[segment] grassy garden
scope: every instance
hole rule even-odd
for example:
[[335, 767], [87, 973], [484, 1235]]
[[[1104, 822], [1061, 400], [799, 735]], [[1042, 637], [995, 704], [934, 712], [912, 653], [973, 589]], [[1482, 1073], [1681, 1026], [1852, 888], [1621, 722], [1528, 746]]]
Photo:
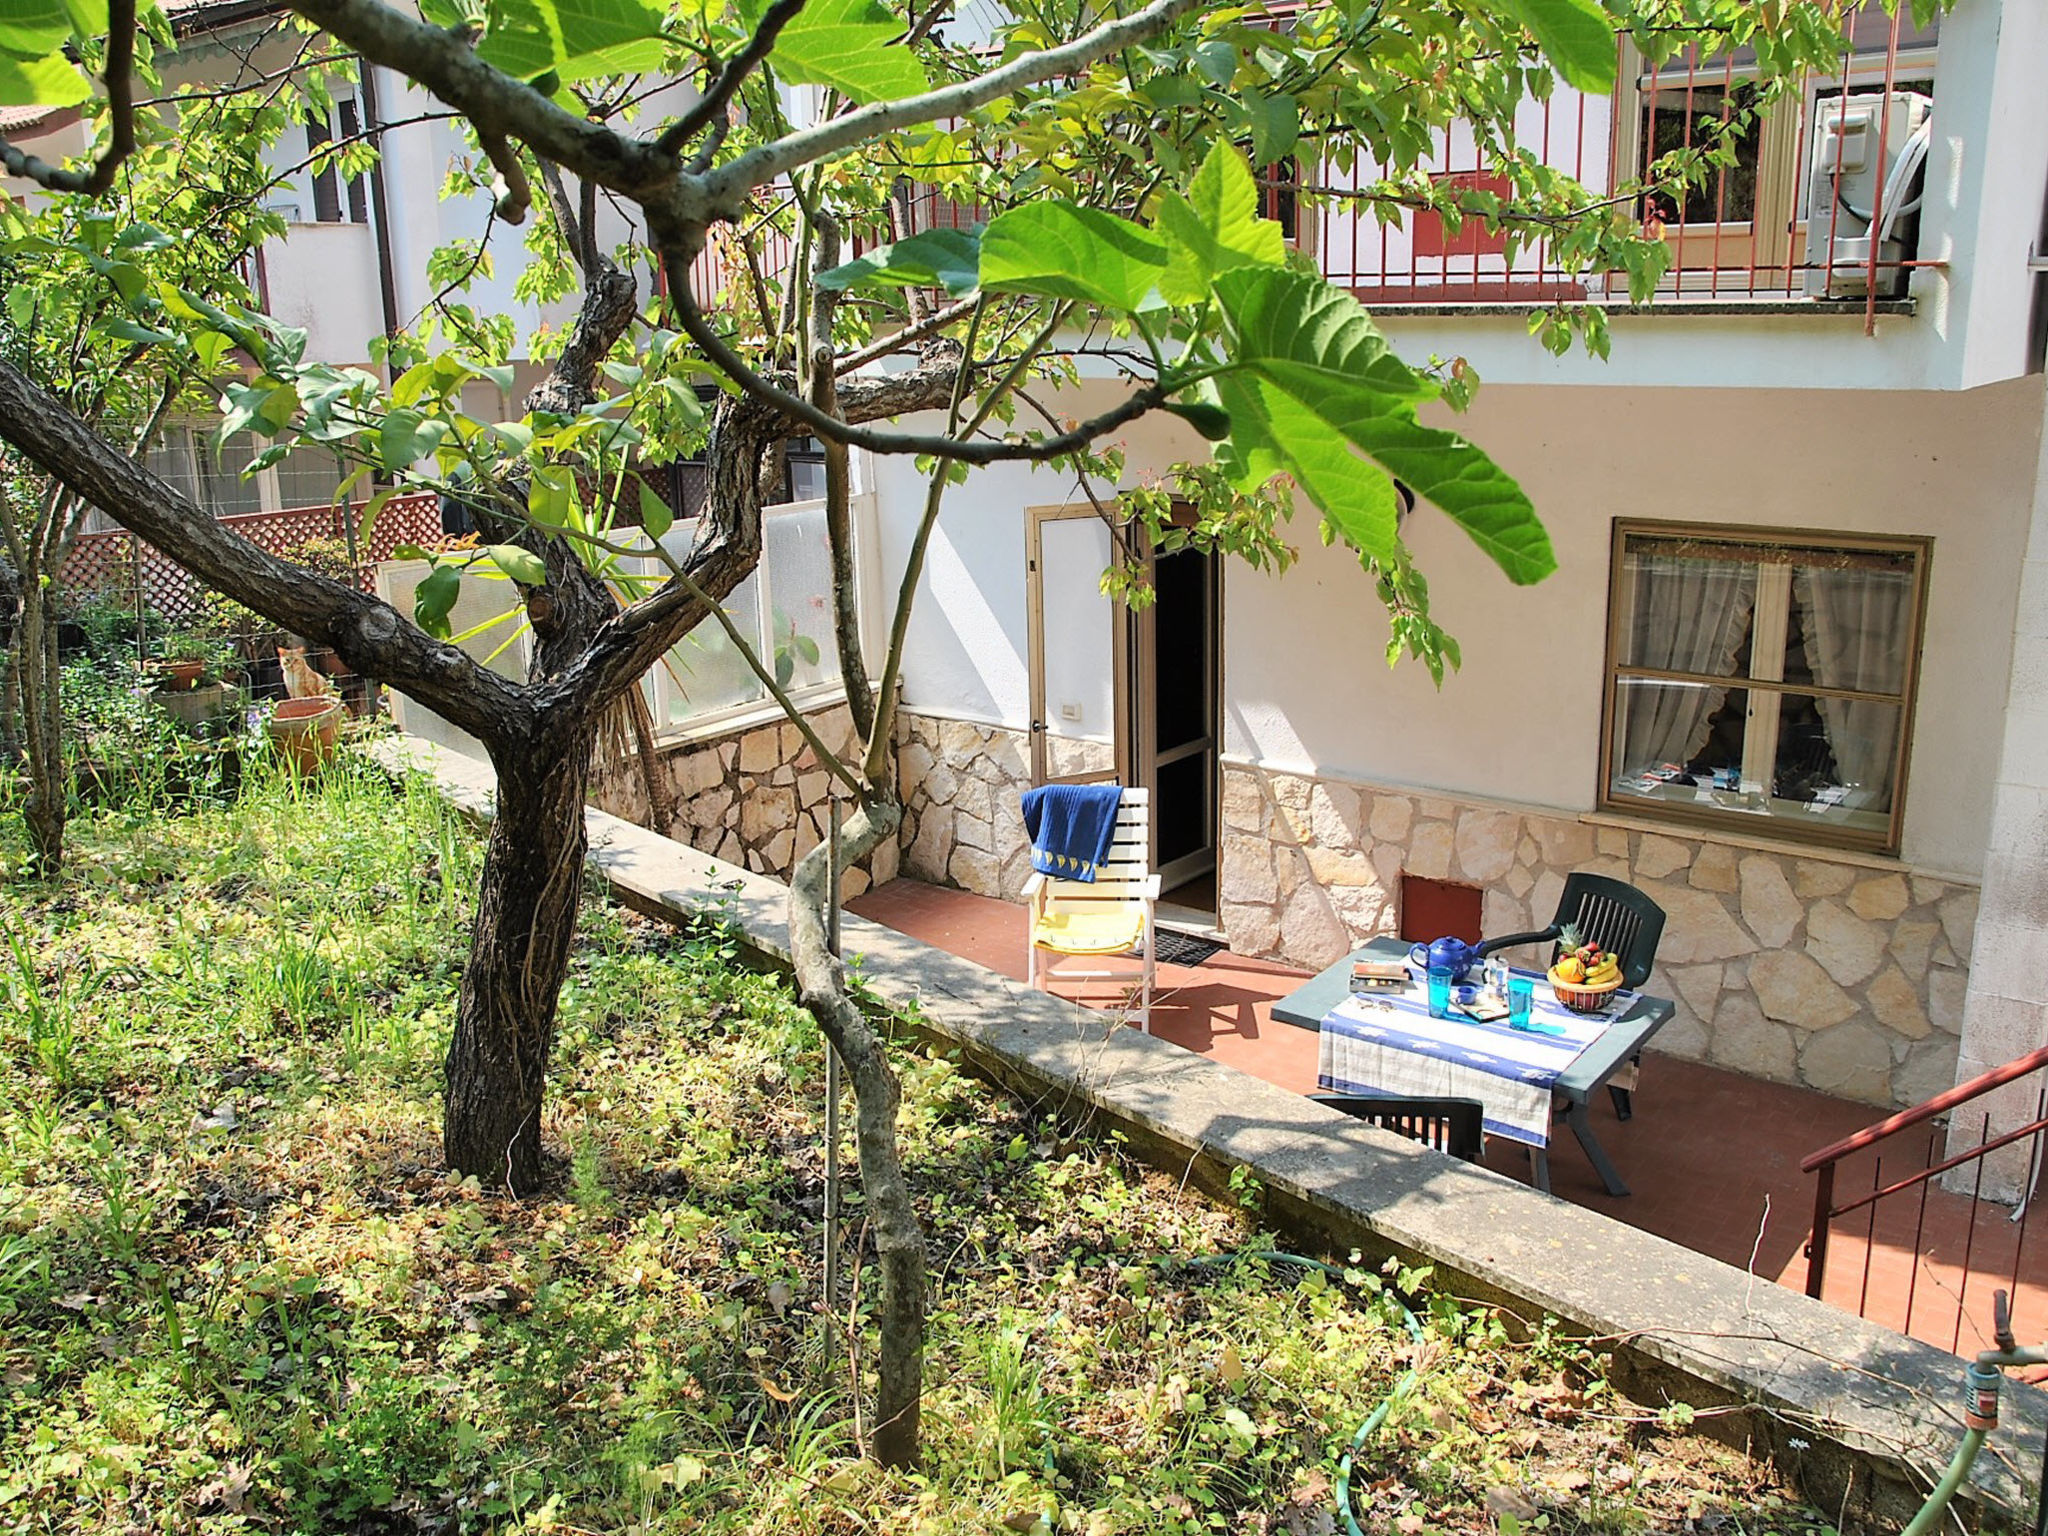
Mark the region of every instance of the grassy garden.
[[[1826, 1532], [1764, 1467], [1689, 1430], [1690, 1414], [1626, 1402], [1583, 1347], [1430, 1292], [1426, 1276], [1330, 1271], [1262, 1257], [1254, 1188], [1227, 1210], [1130, 1161], [1112, 1137], [1053, 1124], [924, 1051], [903, 1048], [905, 1150], [928, 1214], [934, 1287], [924, 1472], [885, 1474], [860, 1460], [862, 1339], [829, 1321], [820, 1294], [822, 1058], [819, 1033], [777, 979], [746, 972], [718, 925], [683, 934], [589, 899], [563, 1012], [548, 1132], [560, 1159], [551, 1188], [514, 1202], [440, 1172], [438, 1080], [480, 851], [475, 836], [436, 801], [345, 762], [307, 786], [256, 762], [234, 796], [173, 805], [146, 793], [78, 817], [62, 884], [8, 883], [0, 902], [0, 1531], [1116, 1532], [1341, 1531], [1331, 1489], [1351, 1435], [1411, 1367], [1419, 1381], [1362, 1451], [1352, 1481], [1366, 1532]], [[860, 1204], [849, 1180], [848, 1302], [861, 1307]], [[1392, 1286], [1418, 1298], [1426, 1332], [1411, 1340]]]

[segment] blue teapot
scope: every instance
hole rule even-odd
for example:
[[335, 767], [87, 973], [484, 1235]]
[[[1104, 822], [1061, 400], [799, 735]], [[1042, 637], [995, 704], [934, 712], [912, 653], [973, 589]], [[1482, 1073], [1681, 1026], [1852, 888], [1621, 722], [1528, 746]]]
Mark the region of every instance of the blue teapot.
[[1448, 971], [1453, 981], [1463, 981], [1470, 969], [1482, 959], [1486, 946], [1470, 944], [1456, 937], [1446, 936], [1437, 939], [1426, 945], [1418, 943], [1410, 950], [1409, 962], [1423, 971]]
[[1527, 944], [1547, 943], [1557, 938], [1559, 930], [1554, 926], [1540, 931], [1502, 936], [1471, 944], [1452, 936], [1439, 938], [1426, 945], [1417, 943], [1409, 952], [1408, 961], [1418, 969], [1448, 971], [1454, 982], [1463, 981], [1472, 967], [1479, 964], [1492, 952]]

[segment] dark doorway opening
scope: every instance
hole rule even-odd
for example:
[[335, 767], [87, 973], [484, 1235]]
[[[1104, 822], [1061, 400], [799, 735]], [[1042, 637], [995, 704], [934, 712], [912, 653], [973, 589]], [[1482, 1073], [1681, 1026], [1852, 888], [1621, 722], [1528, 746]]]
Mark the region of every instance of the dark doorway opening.
[[1214, 917], [1216, 910], [1216, 878], [1219, 813], [1220, 645], [1219, 577], [1215, 557], [1190, 549], [1154, 558], [1155, 601], [1144, 617], [1147, 639], [1138, 704], [1146, 749], [1140, 771], [1154, 792], [1155, 866], [1161, 877], [1164, 905]]

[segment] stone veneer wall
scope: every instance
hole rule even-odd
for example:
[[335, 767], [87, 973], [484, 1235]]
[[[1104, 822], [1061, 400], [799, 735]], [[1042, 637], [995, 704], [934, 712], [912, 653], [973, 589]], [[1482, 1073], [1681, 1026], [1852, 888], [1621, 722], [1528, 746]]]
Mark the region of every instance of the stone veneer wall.
[[[902, 713], [897, 738], [899, 785], [905, 808], [901, 839], [903, 873], [998, 899], [1018, 900], [1029, 871], [1029, 845], [1022, 821], [1020, 798], [1030, 783], [1028, 736], [1021, 732], [978, 723]], [[1106, 770], [1115, 764], [1111, 744], [1049, 737], [1048, 765], [1053, 777]]]
[[1225, 770], [1219, 919], [1235, 951], [1321, 967], [1372, 935], [1397, 931], [1402, 873], [1483, 887], [1483, 932], [1500, 934], [1539, 928], [1551, 920], [1566, 875], [1579, 869], [1629, 881], [1650, 894], [1668, 914], [1652, 989], [1675, 1000], [1677, 1012], [1655, 1041], [1659, 1050], [1881, 1106], [1914, 1104], [1953, 1085], [1978, 892], [1975, 886], [1816, 851], [1795, 854], [1747, 849], [1674, 829], [1669, 834], [1235, 765]]
[[[1881, 1106], [1914, 1104], [1953, 1085], [1979, 891], [1974, 885], [1819, 850], [1795, 853], [1745, 848], [1679, 829], [1657, 832], [1322, 778], [1231, 765], [1225, 768], [1218, 918], [1235, 952], [1320, 968], [1373, 935], [1398, 932], [1401, 874], [1466, 882], [1483, 888], [1483, 931], [1498, 934], [1540, 928], [1552, 918], [1565, 876], [1577, 869], [1627, 880], [1648, 892], [1668, 913], [1652, 989], [1674, 1000], [1677, 1013], [1656, 1039], [1659, 1050]], [[1029, 871], [1018, 796], [1029, 784], [1027, 736], [1001, 727], [904, 714], [897, 734], [904, 874], [1014, 901]], [[1108, 745], [1052, 741], [1054, 775], [1110, 766]]]
[[[659, 756], [675, 815], [668, 826], [651, 829], [752, 872], [787, 881], [796, 860], [828, 836], [830, 778], [794, 724], [780, 720], [666, 748]], [[591, 799], [599, 808], [645, 827], [651, 823], [645, 788], [638, 761], [626, 761], [593, 775]], [[843, 890], [848, 898], [896, 877], [898, 863], [897, 843], [883, 843], [844, 875]], [[851, 717], [842, 703], [805, 715], [825, 745], [844, 756], [854, 745]]]

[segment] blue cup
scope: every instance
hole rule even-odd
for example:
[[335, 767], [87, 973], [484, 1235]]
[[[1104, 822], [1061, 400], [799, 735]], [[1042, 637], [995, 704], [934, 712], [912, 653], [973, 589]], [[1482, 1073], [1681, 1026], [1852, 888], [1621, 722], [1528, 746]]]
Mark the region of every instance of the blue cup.
[[1432, 1018], [1445, 1018], [1449, 1016], [1453, 974], [1450, 970], [1433, 968], [1427, 972], [1428, 1012]]
[[1511, 977], [1508, 984], [1509, 1023], [1512, 1028], [1524, 1030], [1530, 1028], [1535, 984], [1532, 977], [1517, 975]]

